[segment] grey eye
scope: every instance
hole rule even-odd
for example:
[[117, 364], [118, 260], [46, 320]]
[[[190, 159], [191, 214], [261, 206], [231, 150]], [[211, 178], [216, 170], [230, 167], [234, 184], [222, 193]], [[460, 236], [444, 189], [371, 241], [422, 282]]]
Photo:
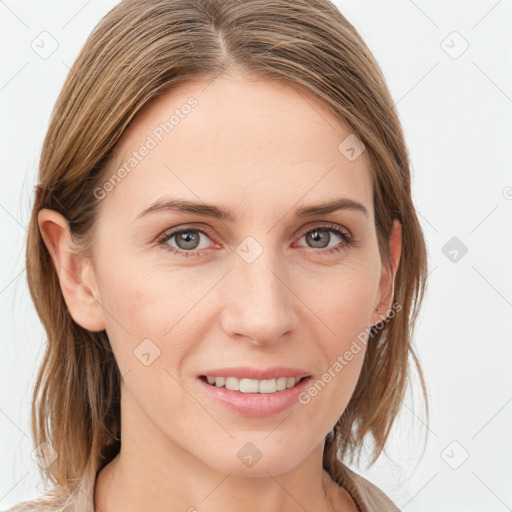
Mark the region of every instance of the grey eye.
[[320, 229], [316, 229], [312, 230], [304, 235], [307, 241], [312, 243], [311, 247], [316, 248], [323, 248], [327, 247], [330, 241], [331, 237], [330, 230], [326, 229]]
[[196, 249], [200, 241], [200, 233], [193, 230], [185, 231], [173, 234], [177, 245], [180, 249], [187, 250]]

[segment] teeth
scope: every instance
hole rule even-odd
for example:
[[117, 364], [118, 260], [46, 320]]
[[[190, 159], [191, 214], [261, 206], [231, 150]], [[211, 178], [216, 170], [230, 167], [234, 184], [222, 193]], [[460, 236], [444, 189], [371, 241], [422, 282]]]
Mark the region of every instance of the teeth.
[[[278, 391], [279, 391], [283, 390], [287, 388], [287, 378], [285, 377], [280, 377], [276, 379], [276, 387]], [[295, 380], [292, 376], [293, 381], [292, 385], [296, 384], [295, 383]]]
[[239, 380], [233, 377], [226, 377], [225, 380], [225, 388], [232, 391], [236, 391], [239, 390]]
[[224, 387], [229, 390], [234, 391], [239, 391], [245, 393], [274, 393], [277, 391], [281, 391], [295, 386], [301, 379], [292, 377], [282, 377], [265, 380], [260, 380], [243, 378], [241, 379], [234, 377], [220, 377], [206, 376], [208, 383], [217, 387]]
[[[238, 390], [245, 393], [256, 393], [260, 392], [259, 386], [260, 384], [258, 380], [250, 379], [241, 379], [238, 384], [238, 388], [235, 387], [235, 390], [239, 389]], [[235, 381], [238, 381], [238, 379], [234, 378]]]

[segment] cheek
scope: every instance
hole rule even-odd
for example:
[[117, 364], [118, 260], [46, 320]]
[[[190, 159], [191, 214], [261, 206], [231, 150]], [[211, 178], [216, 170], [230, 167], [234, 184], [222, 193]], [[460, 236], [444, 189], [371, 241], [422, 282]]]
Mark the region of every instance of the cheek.
[[[310, 305], [311, 309], [326, 329], [324, 335], [317, 338], [320, 340], [326, 340], [326, 348], [339, 350], [352, 338], [368, 327], [378, 290], [379, 283], [378, 278], [379, 274], [376, 266], [364, 265], [360, 262], [336, 267], [327, 273], [312, 275], [299, 281], [302, 283], [298, 292], [306, 304]], [[311, 283], [315, 283], [312, 287]]]
[[378, 288], [377, 272], [373, 268], [354, 265], [333, 273], [328, 281], [322, 279], [314, 288], [310, 288], [304, 302], [313, 305], [312, 309], [319, 321], [314, 321], [318, 326], [315, 338], [317, 342], [317, 348], [324, 356], [322, 371], [304, 392], [300, 402], [305, 405], [316, 403], [310, 410], [313, 416], [321, 408], [332, 423], [336, 422], [348, 403], [357, 383], [363, 363], [370, 326], [370, 317]]
[[106, 329], [121, 370], [128, 371], [138, 360], [133, 359], [140, 352], [145, 353], [149, 352], [156, 365], [162, 365], [169, 369], [178, 368], [180, 360], [193, 349], [193, 344], [205, 337], [201, 330], [205, 326], [200, 322], [190, 320], [197, 316], [201, 308], [200, 300], [211, 286], [212, 278], [194, 277], [191, 271], [180, 270], [158, 267], [146, 262], [142, 264], [126, 259], [118, 259], [115, 264], [106, 265], [99, 274], [100, 291], [105, 313]]
[[299, 401], [306, 409], [306, 413], [310, 422], [318, 422], [321, 417], [320, 424], [332, 426], [336, 423], [346, 408], [352, 396], [358, 381], [366, 352], [368, 329], [361, 327], [361, 322], [354, 316], [342, 313], [340, 321], [336, 326], [336, 336], [334, 342], [325, 338], [321, 348], [325, 357], [320, 373], [316, 375], [299, 397]]
[[165, 328], [169, 329], [174, 319], [180, 312], [183, 299], [188, 293], [183, 293], [183, 286], [190, 285], [194, 281], [185, 282], [178, 273], [155, 267], [153, 263], [148, 263], [143, 257], [124, 258], [112, 259], [105, 265], [100, 274], [102, 297], [112, 316], [109, 322], [116, 321], [129, 325], [136, 331], [138, 336], [144, 336], [155, 335]]
[[128, 393], [138, 406], [150, 416], [156, 411], [163, 424], [172, 420], [172, 413], [190, 406], [190, 397], [182, 392], [179, 382], [182, 378], [180, 374], [180, 363], [193, 347], [195, 340], [200, 339], [200, 335], [195, 336], [192, 327], [185, 316], [192, 306], [188, 304], [197, 293], [180, 293], [182, 286], [186, 286], [190, 281], [184, 279], [184, 274], [158, 272], [149, 265], [135, 265], [128, 261], [118, 260], [117, 264], [104, 268], [101, 274], [104, 304], [106, 311], [106, 330]]

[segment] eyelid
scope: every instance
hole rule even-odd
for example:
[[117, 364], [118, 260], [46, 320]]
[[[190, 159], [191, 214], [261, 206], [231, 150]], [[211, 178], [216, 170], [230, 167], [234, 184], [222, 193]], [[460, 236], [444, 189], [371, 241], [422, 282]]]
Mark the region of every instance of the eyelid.
[[326, 221], [313, 221], [299, 231], [301, 238], [305, 234], [315, 229], [328, 228], [332, 228], [340, 231], [344, 233], [348, 238], [352, 239], [354, 238], [350, 230], [349, 230], [343, 226], [333, 223]]
[[165, 239], [170, 236], [171, 237], [181, 232], [188, 231], [196, 230], [199, 232], [203, 232], [213, 239], [215, 238], [212, 235], [213, 230], [206, 225], [201, 224], [197, 225], [192, 223], [193, 224], [187, 224], [179, 225], [175, 227], [167, 229], [157, 237], [155, 241], [159, 242]]

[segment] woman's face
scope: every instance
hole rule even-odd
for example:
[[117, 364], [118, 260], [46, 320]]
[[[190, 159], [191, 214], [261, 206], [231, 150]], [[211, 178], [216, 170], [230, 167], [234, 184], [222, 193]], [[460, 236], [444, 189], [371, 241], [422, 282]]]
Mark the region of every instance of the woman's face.
[[[324, 437], [342, 414], [354, 390], [365, 354], [364, 333], [381, 318], [374, 312], [389, 291], [377, 245], [369, 161], [346, 127], [315, 98], [279, 81], [250, 81], [240, 76], [224, 76], [211, 82], [189, 82], [158, 98], [137, 117], [117, 147], [109, 174], [117, 176], [95, 193], [101, 205], [93, 256], [94, 277], [107, 331], [122, 377], [123, 441], [168, 448], [194, 458], [219, 471], [243, 475], [279, 474], [296, 466], [316, 449], [322, 450]], [[258, 377], [239, 368], [272, 372], [262, 377], [311, 376], [295, 390], [254, 395], [209, 385], [202, 376]], [[362, 206], [300, 215], [295, 212], [344, 199]], [[154, 207], [173, 201], [198, 204], [195, 208]], [[265, 383], [242, 381], [243, 390], [265, 390]], [[291, 383], [280, 378], [275, 384]]]

